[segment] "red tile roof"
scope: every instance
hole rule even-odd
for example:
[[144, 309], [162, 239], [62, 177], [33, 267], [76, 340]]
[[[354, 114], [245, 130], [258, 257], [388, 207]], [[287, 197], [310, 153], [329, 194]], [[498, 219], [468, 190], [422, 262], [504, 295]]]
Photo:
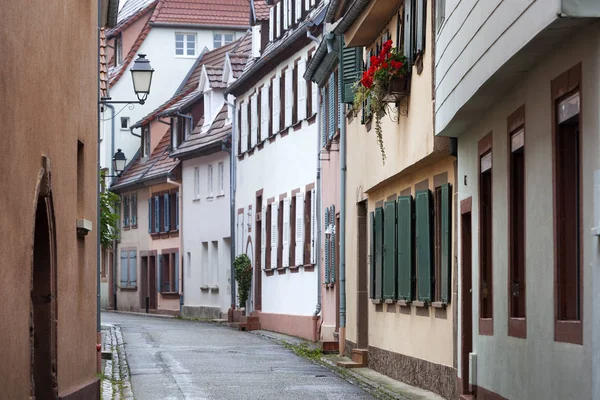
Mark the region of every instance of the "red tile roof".
[[217, 115], [210, 127], [206, 132], [202, 132], [203, 120], [198, 122], [194, 130], [176, 150], [171, 153], [171, 157], [178, 157], [185, 158], [185, 156], [199, 151], [206, 150], [214, 144], [221, 143], [228, 138], [232, 130], [232, 126], [231, 123], [225, 124], [227, 117], [227, 106], [225, 103]]
[[117, 25], [112, 29], [107, 32], [107, 37], [110, 39], [116, 34], [124, 30], [138, 20], [149, 11], [154, 9], [154, 7], [158, 4], [159, 0], [128, 0], [119, 12], [118, 16]]
[[182, 92], [174, 96], [158, 107], [145, 117], [141, 120], [135, 123], [131, 128], [137, 128], [147, 124], [151, 122], [154, 118], [159, 116], [159, 114], [186, 98], [190, 93]]
[[159, 23], [175, 24], [198, 25], [238, 27], [248, 27], [250, 19], [250, 7], [249, 0], [160, 0], [164, 5], [157, 14], [154, 22]]
[[107, 97], [108, 93], [108, 72], [106, 56], [106, 46], [107, 48], [105, 29], [101, 27], [100, 34], [100, 46], [99, 50], [100, 60], [99, 70], [100, 88], [100, 97]]
[[145, 24], [136, 40], [124, 59], [122, 63], [116, 67], [110, 68], [109, 87], [112, 87], [120, 78], [122, 76], [133, 59], [150, 31], [150, 24], [151, 18]]
[[157, 178], [165, 177], [178, 166], [180, 161], [169, 157], [170, 143], [170, 128], [165, 134], [151, 154], [147, 159], [141, 158], [139, 154], [134, 158], [121, 177], [111, 186], [111, 190], [117, 191], [125, 188], [144, 183]]
[[270, 16], [270, 10], [271, 6], [269, 6], [263, 1], [265, 0], [253, 0], [255, 17], [256, 21], [265, 21], [269, 20]]

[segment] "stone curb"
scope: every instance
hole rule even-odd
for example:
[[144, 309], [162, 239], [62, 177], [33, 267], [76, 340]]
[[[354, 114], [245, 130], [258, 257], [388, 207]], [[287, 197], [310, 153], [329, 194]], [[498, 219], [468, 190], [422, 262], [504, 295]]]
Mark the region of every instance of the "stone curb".
[[103, 371], [104, 377], [101, 382], [102, 400], [119, 400], [123, 399], [132, 400], [134, 399], [129, 376], [129, 369], [122, 335], [120, 327], [115, 325], [102, 325], [102, 347], [103, 351], [110, 351], [112, 354], [112, 360], [105, 360]]
[[149, 313], [139, 312], [124, 311], [118, 310], [102, 310], [102, 313], [113, 313], [118, 314], [135, 315], [140, 316], [157, 318], [172, 319], [176, 319], [176, 317], [175, 316], [160, 314]]

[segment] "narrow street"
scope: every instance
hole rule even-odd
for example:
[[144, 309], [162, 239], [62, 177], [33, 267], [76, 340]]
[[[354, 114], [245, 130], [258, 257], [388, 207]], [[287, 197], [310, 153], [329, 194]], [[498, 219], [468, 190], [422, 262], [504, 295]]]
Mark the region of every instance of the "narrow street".
[[236, 399], [358, 399], [373, 399], [369, 394], [338, 377], [328, 370], [296, 355], [291, 351], [280, 345], [254, 334], [236, 331], [223, 326], [182, 320], [110, 313], [102, 313], [102, 324], [120, 325], [126, 350], [132, 388], [136, 400], [167, 399]]

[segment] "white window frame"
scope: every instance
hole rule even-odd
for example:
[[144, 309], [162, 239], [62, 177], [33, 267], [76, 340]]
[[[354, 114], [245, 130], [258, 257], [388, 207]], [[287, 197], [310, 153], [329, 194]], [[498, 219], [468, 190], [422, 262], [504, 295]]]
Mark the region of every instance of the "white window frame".
[[214, 195], [213, 174], [213, 165], [209, 163], [207, 171], [207, 198], [212, 199]]
[[224, 196], [224, 162], [219, 162], [218, 165], [218, 196]]
[[[190, 32], [175, 32], [175, 53], [174, 51], [176, 57], [183, 58], [196, 57], [197, 53], [197, 37], [196, 33]], [[183, 35], [183, 54], [177, 54], [177, 35]], [[193, 54], [188, 54], [189, 47], [188, 46], [188, 37], [194, 37], [194, 43]]]
[[151, 145], [150, 141], [151, 139], [150, 134], [150, 130], [149, 126], [145, 126], [143, 129], [142, 134], [142, 157], [147, 158], [145, 157], [149, 157], [151, 150]]
[[[215, 49], [231, 43], [236, 40], [235, 39], [235, 32], [223, 31], [217, 31], [213, 32], [213, 48]], [[232, 39], [231, 41], [226, 41], [225, 39], [225, 35], [231, 35]], [[216, 35], [220, 35], [219, 44], [218, 46], [214, 45], [216, 44]]]
[[198, 166], [194, 167], [194, 195], [193, 200], [199, 200], [200, 198], [200, 168], [201, 167]]
[[[130, 118], [128, 117], [121, 117], [120, 120], [120, 125], [119, 125], [121, 130], [124, 131], [128, 131], [130, 128]], [[123, 127], [123, 121], [126, 121], [126, 127]]]
[[116, 66], [120, 65], [123, 61], [122, 39], [122, 34], [118, 34], [115, 38], [115, 44], [114, 42], [115, 50], [114, 48], [115, 56], [115, 64]]

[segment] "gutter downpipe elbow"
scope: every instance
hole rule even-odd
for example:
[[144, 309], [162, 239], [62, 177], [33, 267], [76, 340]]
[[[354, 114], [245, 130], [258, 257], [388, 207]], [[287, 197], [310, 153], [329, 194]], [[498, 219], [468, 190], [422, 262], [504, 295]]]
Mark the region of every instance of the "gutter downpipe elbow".
[[236, 165], [235, 161], [236, 131], [236, 102], [235, 98], [232, 105], [225, 97], [225, 102], [231, 109], [232, 120], [231, 137], [231, 148], [229, 149], [230, 161], [230, 237], [231, 235], [230, 242], [231, 242], [230, 249], [230, 266], [231, 308], [235, 309], [236, 304], [235, 279], [235, 271], [233, 266], [233, 262], [235, 258], [236, 251], [235, 244], [235, 206], [236, 184]]
[[[340, 247], [340, 303], [339, 318], [340, 322], [339, 337], [339, 352], [343, 355], [345, 351], [346, 323], [346, 272], [345, 268], [346, 264], [346, 243], [345, 239], [346, 233], [346, 180], [347, 162], [346, 145], [347, 137], [346, 120], [344, 110], [344, 103], [339, 104], [342, 121], [340, 129], [340, 198]], [[339, 49], [340, 53], [339, 61], [341, 67], [342, 63], [343, 49], [343, 43], [340, 43]], [[343, 68], [340, 69], [343, 80]]]

